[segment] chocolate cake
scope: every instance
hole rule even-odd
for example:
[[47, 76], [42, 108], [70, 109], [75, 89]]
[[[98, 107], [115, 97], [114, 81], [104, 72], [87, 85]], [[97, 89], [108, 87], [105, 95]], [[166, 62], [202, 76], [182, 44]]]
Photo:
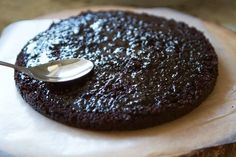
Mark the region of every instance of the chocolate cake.
[[144, 128], [161, 124], [178, 118], [188, 113], [198, 106], [211, 92], [214, 87], [218, 73], [218, 63], [217, 56], [212, 46], [202, 33], [195, 28], [191, 27], [184, 23], [145, 14], [138, 14], [130, 12], [118, 11], [109, 11], [91, 12], [87, 11], [77, 16], [68, 18], [52, 24], [47, 30], [39, 34], [27, 43], [18, 56], [16, 62], [17, 65], [29, 67], [55, 60], [69, 58], [84, 58], [93, 62], [95, 66], [93, 70], [87, 75], [76, 80], [60, 83], [53, 83], [38, 81], [20, 72], [15, 71], [15, 81], [20, 93], [26, 102], [32, 106], [35, 110], [48, 117], [55, 120], [68, 125], [81, 128], [101, 130], [127, 130]]

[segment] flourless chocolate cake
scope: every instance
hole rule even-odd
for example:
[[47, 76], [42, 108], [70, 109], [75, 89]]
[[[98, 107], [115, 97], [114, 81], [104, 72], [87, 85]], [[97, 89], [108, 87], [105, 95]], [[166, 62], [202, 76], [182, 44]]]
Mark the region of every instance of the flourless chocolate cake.
[[77, 16], [68, 18], [52, 24], [47, 30], [39, 34], [27, 43], [18, 56], [16, 62], [17, 65], [29, 67], [55, 60], [69, 58], [84, 58], [93, 62], [95, 66], [93, 70], [87, 75], [76, 80], [60, 83], [53, 83], [38, 81], [20, 72], [15, 71], [15, 81], [20, 93], [26, 102], [43, 115], [65, 124], [81, 128], [100, 130], [127, 130], [144, 128], [161, 124], [178, 118], [188, 113], [198, 106], [211, 92], [214, 87], [218, 73], [218, 63], [217, 56], [213, 48], [209, 42], [200, 31], [184, 23], [145, 14], [138, 14], [130, 12], [118, 11], [101, 11], [99, 12], [84, 12]]

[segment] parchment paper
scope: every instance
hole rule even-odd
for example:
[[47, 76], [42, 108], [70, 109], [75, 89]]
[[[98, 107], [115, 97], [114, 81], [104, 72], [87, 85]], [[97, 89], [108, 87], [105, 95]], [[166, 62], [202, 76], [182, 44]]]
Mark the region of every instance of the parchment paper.
[[[72, 128], [58, 123], [46, 118], [35, 111], [27, 104], [23, 101], [16, 89], [13, 77], [13, 70], [4, 67], [0, 67], [0, 155], [22, 157], [107, 157], [157, 157], [176, 156], [196, 149], [228, 143], [232, 142], [236, 142], [236, 127], [235, 123], [236, 119], [236, 74], [235, 70], [236, 64], [236, 53], [227, 51], [221, 48], [221, 45], [212, 38], [200, 20], [183, 14], [166, 9], [151, 9], [147, 10], [141, 10], [152, 14], [164, 16], [168, 18], [173, 18], [179, 21], [187, 22], [189, 25], [194, 26], [204, 32], [214, 46], [219, 58], [219, 75], [216, 86], [212, 94], [194, 111], [179, 119], [163, 125], [141, 130], [120, 132], [98, 132]], [[13, 24], [6, 28], [0, 39], [0, 60], [14, 63], [16, 56], [27, 41], [34, 36], [48, 27], [53, 20], [33, 20], [29, 21], [24, 21]]]

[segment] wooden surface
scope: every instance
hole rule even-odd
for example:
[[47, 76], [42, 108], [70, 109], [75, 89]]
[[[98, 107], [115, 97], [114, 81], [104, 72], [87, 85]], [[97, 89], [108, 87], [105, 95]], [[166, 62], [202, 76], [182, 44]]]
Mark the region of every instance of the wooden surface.
[[236, 143], [230, 143], [232, 144], [228, 144], [212, 147], [206, 148], [193, 151], [187, 154], [180, 156], [183, 157], [235, 157], [236, 155]]
[[236, 31], [236, 0], [37, 0], [0, 0], [0, 31], [7, 25], [13, 22], [26, 19], [30, 19], [47, 14], [64, 10], [77, 9], [90, 6], [98, 5], [102, 6], [109, 5], [129, 6], [136, 7], [166, 7], [174, 9], [188, 14], [193, 15], [205, 20], [213, 22], [219, 23], [228, 27], [235, 28]]

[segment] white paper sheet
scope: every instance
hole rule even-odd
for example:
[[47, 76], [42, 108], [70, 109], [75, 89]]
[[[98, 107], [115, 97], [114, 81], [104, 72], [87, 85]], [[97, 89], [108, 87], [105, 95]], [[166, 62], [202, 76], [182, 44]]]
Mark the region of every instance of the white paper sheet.
[[[114, 132], [101, 132], [91, 131], [73, 128], [60, 124], [45, 117], [36, 112], [27, 104], [22, 99], [16, 89], [13, 76], [13, 70], [4, 67], [0, 67], [0, 155], [20, 157], [102, 157], [110, 156], [117, 157], [154, 157], [158, 156], [162, 157], [182, 154], [196, 149], [228, 143], [232, 142], [236, 142], [236, 127], [235, 123], [236, 119], [236, 73], [234, 68], [236, 67], [236, 53], [227, 51], [221, 48], [221, 45], [213, 39], [199, 19], [166, 9], [143, 9], [138, 11], [144, 11], [156, 15], [160, 15], [169, 18], [173, 18], [179, 21], [183, 21], [195, 27], [204, 32], [214, 46], [219, 58], [219, 75], [216, 86], [212, 94], [197, 109], [185, 116], [172, 122], [159, 126], [141, 130], [134, 131]], [[34, 36], [48, 27], [53, 20], [33, 20], [29, 21], [24, 21], [13, 24], [6, 28], [0, 39], [0, 60], [14, 63], [17, 55], [26, 42]]]

